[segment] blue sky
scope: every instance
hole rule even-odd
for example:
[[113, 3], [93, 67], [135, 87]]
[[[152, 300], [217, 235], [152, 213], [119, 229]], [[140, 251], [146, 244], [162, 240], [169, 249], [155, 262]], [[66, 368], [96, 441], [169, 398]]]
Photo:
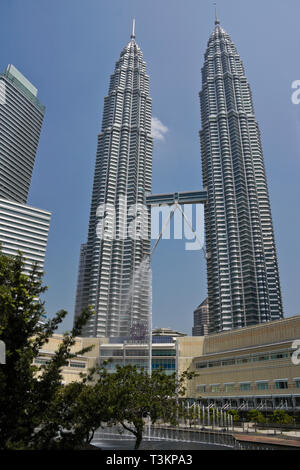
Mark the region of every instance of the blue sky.
[[[33, 175], [28, 203], [53, 212], [45, 268], [45, 282], [50, 287], [45, 299], [49, 315], [62, 308], [70, 311], [62, 329], [70, 329], [72, 322], [80, 244], [86, 240], [97, 139], [101, 124], [103, 101], [108, 89], [109, 77], [122, 48], [129, 41], [132, 17], [136, 16], [136, 40], [142, 49], [150, 78], [153, 113], [168, 129], [163, 140], [155, 140], [153, 159], [153, 192], [194, 190], [202, 187], [199, 137], [200, 121], [199, 92], [201, 88], [201, 70], [205, 48], [214, 24], [213, 1], [199, 0], [69, 0], [1, 0], [0, 35], [1, 46], [0, 67], [4, 70], [9, 63], [14, 64], [39, 90], [39, 98], [46, 106], [46, 113]], [[292, 81], [300, 79], [300, 46], [299, 26], [300, 4], [297, 0], [251, 0], [223, 0], [218, 2], [219, 17], [224, 28], [231, 36], [241, 55], [252, 90], [257, 119], [260, 126], [270, 194], [279, 261], [285, 316], [300, 314], [299, 299], [299, 192], [300, 106], [291, 103]], [[201, 251], [185, 251], [183, 241], [161, 241], [152, 260], [153, 278], [153, 325], [170, 327], [191, 333], [194, 309], [206, 295], [205, 263]]]

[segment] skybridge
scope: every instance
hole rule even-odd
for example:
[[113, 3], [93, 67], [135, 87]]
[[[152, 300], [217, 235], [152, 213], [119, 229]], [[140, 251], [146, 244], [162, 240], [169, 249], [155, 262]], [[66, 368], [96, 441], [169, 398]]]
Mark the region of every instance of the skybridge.
[[173, 216], [175, 211], [178, 210], [180, 212], [198, 241], [201, 248], [206, 257], [206, 253], [201, 241], [198, 236], [193, 227], [191, 221], [187, 217], [181, 207], [182, 205], [191, 204], [203, 204], [207, 202], [207, 190], [200, 190], [198, 191], [181, 192], [158, 194], [145, 194], [145, 205], [152, 207], [171, 206], [170, 213], [154, 245], [150, 254], [150, 260], [156, 248], [156, 247]]
[[171, 206], [175, 204], [183, 205], [188, 204], [197, 204], [202, 203], [202, 204], [207, 202], [207, 190], [198, 190], [200, 191], [177, 192], [173, 193], [155, 194], [145, 194], [145, 204], [152, 207], [159, 206], [165, 206], [163, 205]]

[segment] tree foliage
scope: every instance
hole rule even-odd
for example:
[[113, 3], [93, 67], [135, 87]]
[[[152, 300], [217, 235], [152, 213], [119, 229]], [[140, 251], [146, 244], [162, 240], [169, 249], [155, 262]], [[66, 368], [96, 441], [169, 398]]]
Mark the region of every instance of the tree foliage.
[[249, 421], [257, 424], [261, 424], [266, 422], [266, 420], [261, 411], [256, 409], [251, 409], [253, 410], [249, 410], [247, 417]]
[[270, 421], [274, 423], [281, 424], [290, 425], [288, 424], [293, 424], [293, 417], [288, 414], [285, 410], [279, 410], [279, 409], [274, 411], [270, 418]]
[[235, 409], [231, 409], [227, 411], [227, 414], [232, 416], [233, 418], [233, 422], [240, 422], [241, 419], [240, 418], [239, 412]]
[[136, 440], [135, 449], [139, 449], [148, 417], [154, 425], [159, 419], [168, 424], [176, 425], [178, 421], [178, 399], [185, 394], [185, 385], [186, 381], [192, 378], [194, 374], [190, 372], [185, 372], [177, 379], [175, 374], [167, 375], [161, 370], [154, 370], [150, 376], [147, 371], [143, 369], [138, 370], [136, 366], [128, 365], [123, 367], [117, 366], [115, 373], [108, 374], [105, 368], [101, 368], [100, 373], [101, 378], [105, 377], [109, 386], [110, 396], [109, 403], [112, 415], [109, 424], [119, 424], [126, 430], [134, 434]]
[[[43, 322], [45, 314], [44, 302], [40, 298], [47, 288], [42, 283], [42, 275], [37, 266], [33, 266], [30, 276], [23, 274], [24, 264], [21, 254], [15, 257], [0, 254], [0, 339], [6, 344], [6, 364], [0, 367], [0, 449], [37, 448], [49, 413], [49, 408], [61, 386], [62, 379], [61, 371], [67, 360], [75, 356], [70, 351], [83, 325], [92, 313], [90, 309], [85, 310], [75, 323], [71, 332], [64, 335], [60, 345], [47, 366], [43, 366], [38, 377], [38, 368], [34, 364], [34, 359], [38, 356], [39, 351], [52, 335], [65, 317], [67, 312], [62, 310], [57, 313], [53, 319]], [[76, 353], [84, 354], [89, 348]]]

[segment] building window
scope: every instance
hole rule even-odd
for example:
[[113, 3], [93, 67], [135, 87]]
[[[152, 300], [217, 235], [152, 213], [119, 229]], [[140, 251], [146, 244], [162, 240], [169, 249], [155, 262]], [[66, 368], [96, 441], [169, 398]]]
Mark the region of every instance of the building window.
[[152, 350], [152, 356], [176, 356], [176, 351], [175, 349], [173, 350]]
[[206, 385], [198, 385], [197, 387], [197, 391], [201, 393], [205, 393], [206, 391]]
[[220, 384], [212, 384], [211, 387], [211, 392], [216, 393], [218, 393], [220, 390]]
[[230, 359], [222, 361], [222, 365], [224, 366], [233, 365], [235, 364], [235, 359]]
[[253, 359], [254, 362], [258, 362], [262, 361], [269, 360], [269, 355], [261, 355], [257, 356], [254, 356]]
[[206, 368], [207, 367], [207, 363], [205, 362], [201, 363], [196, 363], [196, 368], [198, 369], [202, 368]]
[[295, 384], [296, 388], [300, 388], [300, 378], [298, 379], [293, 379], [295, 380]]
[[38, 358], [35, 359], [35, 364], [46, 365], [50, 363], [50, 359]]
[[136, 350], [138, 349], [128, 350], [126, 348], [126, 356], [132, 356], [136, 357], [147, 356], [149, 355], [149, 351], [147, 350]]
[[215, 361], [217, 362], [210, 362], [208, 363], [208, 367], [216, 367], [221, 366], [221, 362], [219, 361]]
[[77, 368], [85, 368], [85, 363], [74, 362], [70, 362], [70, 367]]
[[155, 370], [160, 368], [165, 369], [170, 369], [175, 370], [175, 359], [153, 359], [152, 362], [152, 368]]
[[234, 383], [227, 383], [229, 384], [224, 384], [225, 388], [225, 392], [229, 392], [234, 391]]
[[249, 357], [243, 357], [245, 358], [241, 358], [237, 359], [237, 364], [242, 364], [251, 362], [251, 358]]
[[268, 390], [268, 382], [257, 382], [257, 390]]
[[287, 352], [278, 352], [280, 353], [273, 354], [271, 355], [271, 359], [275, 360], [278, 359], [282, 359], [287, 358], [289, 357], [289, 353]]
[[123, 350], [119, 349], [118, 350], [114, 349], [102, 349], [104, 350], [100, 350], [100, 355], [103, 356], [108, 357], [123, 356]]
[[275, 381], [275, 385], [276, 389], [287, 389], [288, 387], [288, 381], [286, 380], [277, 380], [279, 381]]
[[251, 387], [251, 383], [241, 383], [240, 386], [240, 390], [243, 391], [250, 391]]

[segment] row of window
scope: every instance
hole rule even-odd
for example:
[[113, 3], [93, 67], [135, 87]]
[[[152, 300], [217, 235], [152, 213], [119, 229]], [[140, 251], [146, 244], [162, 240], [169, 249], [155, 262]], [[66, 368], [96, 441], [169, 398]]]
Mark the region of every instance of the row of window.
[[[201, 393], [209, 392], [214, 393], [218, 393], [222, 391], [227, 392], [231, 392], [237, 390], [235, 383], [227, 383], [222, 385], [220, 384], [212, 384], [208, 386], [202, 384], [197, 386], [197, 391]], [[250, 391], [254, 389], [254, 388], [259, 391], [267, 390], [271, 387], [268, 381], [257, 381], [253, 387], [251, 382], [243, 382], [239, 383], [239, 391]], [[288, 380], [283, 380], [285, 379], [279, 380], [279, 379], [274, 381], [275, 385], [275, 389], [278, 390], [288, 389]], [[292, 387], [300, 388], [300, 377], [294, 380]]]
[[255, 362], [261, 362], [269, 360], [275, 360], [286, 359], [292, 356], [293, 351], [287, 350], [280, 350], [278, 351], [268, 352], [260, 354], [256, 354], [246, 355], [241, 357], [235, 358], [229, 358], [224, 360], [214, 361], [196, 362], [196, 368], [199, 369], [215, 367], [226, 366], [237, 365]]
[[[125, 356], [133, 356], [137, 357], [142, 356], [148, 356], [149, 354], [149, 350], [129, 349], [125, 348], [125, 351], [122, 349], [102, 349], [100, 352], [101, 356], [110, 357], [123, 357], [124, 353], [125, 353]], [[175, 349], [168, 350], [160, 349], [162, 350], [155, 349], [157, 350], [152, 350], [152, 356], [176, 356], [176, 352]]]
[[[105, 367], [109, 370], [115, 370], [117, 365], [121, 366], [126, 365], [132, 365], [137, 367], [138, 368], [142, 368], [140, 367], [147, 368], [148, 366], [148, 360], [136, 359], [126, 359], [126, 361], [114, 360], [116, 361], [108, 362]], [[176, 363], [175, 364], [175, 359], [155, 359], [153, 360], [152, 361], [152, 369], [155, 370], [162, 368], [164, 370], [171, 370], [175, 371]], [[101, 361], [102, 365], [104, 364], [104, 361]]]
[[[86, 364], [82, 362], [79, 362], [69, 361], [68, 364], [69, 367], [74, 368], [85, 368], [86, 366]], [[50, 363], [50, 358], [43, 358], [39, 357], [34, 360], [35, 364], [42, 365], [46, 365]]]

